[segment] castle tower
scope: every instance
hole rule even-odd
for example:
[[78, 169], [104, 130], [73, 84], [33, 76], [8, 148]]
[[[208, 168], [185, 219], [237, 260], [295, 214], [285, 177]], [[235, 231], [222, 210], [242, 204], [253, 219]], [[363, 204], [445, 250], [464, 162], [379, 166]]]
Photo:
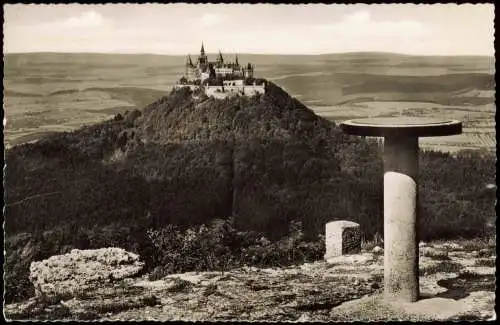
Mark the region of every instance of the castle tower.
[[203, 41], [202, 43], [200, 52], [200, 56], [198, 58], [198, 64], [199, 68], [203, 70], [207, 63], [208, 62], [207, 57], [205, 53]]
[[236, 67], [239, 67], [238, 56], [239, 55], [235, 54], [235, 63]]
[[217, 62], [219, 66], [222, 66], [224, 61], [223, 62], [223, 57], [221, 52], [219, 49], [219, 56], [217, 58]]
[[189, 54], [186, 60], [185, 73], [185, 77], [188, 79], [190, 79], [192, 70], [194, 67], [192, 60]]
[[249, 78], [253, 78], [254, 72], [254, 67], [250, 64], [252, 63], [248, 63], [246, 71], [246, 77]]

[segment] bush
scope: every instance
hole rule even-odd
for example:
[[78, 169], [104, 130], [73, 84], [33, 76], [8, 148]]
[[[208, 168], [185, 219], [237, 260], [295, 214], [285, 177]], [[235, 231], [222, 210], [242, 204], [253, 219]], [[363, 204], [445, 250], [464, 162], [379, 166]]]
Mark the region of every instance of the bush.
[[276, 242], [270, 242], [266, 237], [254, 232], [243, 232], [235, 230], [233, 218], [225, 220], [215, 219], [209, 226], [205, 225], [193, 226], [182, 231], [178, 226], [168, 225], [159, 230], [148, 230], [147, 234], [155, 247], [153, 255], [154, 262], [157, 266], [151, 275], [151, 279], [158, 279], [168, 274], [192, 271], [225, 270], [246, 265], [262, 266], [282, 266], [316, 260], [324, 255], [324, 238], [320, 237], [316, 242], [304, 242], [301, 223], [295, 221], [290, 224], [289, 235]]

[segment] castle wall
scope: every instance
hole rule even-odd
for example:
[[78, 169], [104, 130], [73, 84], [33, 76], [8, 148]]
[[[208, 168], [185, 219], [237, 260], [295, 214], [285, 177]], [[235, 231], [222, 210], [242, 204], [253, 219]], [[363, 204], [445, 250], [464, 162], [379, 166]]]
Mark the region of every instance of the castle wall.
[[205, 89], [205, 94], [208, 96], [213, 96], [217, 98], [216, 96], [217, 96], [222, 93], [222, 86], [208, 86], [208, 85], [204, 87]]
[[224, 86], [224, 88], [225, 92], [239, 94], [243, 95], [243, 87], [241, 86], [234, 86], [230, 85], [232, 86]]
[[253, 78], [253, 70], [251, 70], [245, 69], [244, 72], [244, 77], [247, 78]]
[[186, 87], [190, 88], [191, 90], [195, 90], [199, 88], [199, 86], [195, 85], [185, 84], [187, 85], [177, 84], [173, 86], [175, 87], [173, 88], [180, 89]]
[[219, 68], [215, 68], [216, 75], [217, 74], [232, 74], [233, 72], [233, 68], [226, 67], [223, 67]]
[[258, 93], [263, 94], [265, 93], [265, 86], [263, 85], [247, 85], [249, 86], [245, 86], [243, 90], [244, 94], [245, 95], [250, 96], [254, 95]]
[[[225, 87], [227, 86], [221, 87], [223, 86], [205, 86], [205, 94], [208, 96], [212, 96], [215, 98], [221, 99], [239, 94], [241, 95], [242, 93], [241, 87], [233, 86]], [[224, 87], [224, 92], [222, 92], [222, 91]]]
[[[224, 98], [229, 96], [240, 95], [252, 96], [256, 94], [265, 94], [265, 86], [263, 85], [258, 86], [256, 85], [243, 86], [237, 85], [226, 85], [224, 86], [205, 86], [205, 92], [207, 96], [213, 96], [216, 98]], [[223, 91], [224, 88], [224, 93]]]
[[201, 74], [201, 81], [202, 81], [209, 78], [209, 73], [203, 72]]
[[227, 68], [223, 67], [225, 68], [215, 68], [215, 72], [216, 76], [220, 76], [224, 77], [229, 75], [233, 75], [233, 69], [231, 68]]
[[224, 87], [234, 86], [241, 87], [243, 86], [243, 81], [242, 79], [238, 79], [236, 80], [225, 80], [223, 81]]

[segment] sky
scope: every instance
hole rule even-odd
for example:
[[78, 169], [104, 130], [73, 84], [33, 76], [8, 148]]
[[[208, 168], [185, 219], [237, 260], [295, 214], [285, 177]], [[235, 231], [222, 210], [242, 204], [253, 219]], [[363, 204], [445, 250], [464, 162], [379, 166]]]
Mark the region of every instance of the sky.
[[446, 4], [426, 5], [404, 4], [397, 5], [387, 4], [353, 4], [349, 5], [337, 4], [278, 5], [268, 4], [118, 4], [92, 5], [73, 4], [67, 5], [8, 4], [4, 6], [4, 53], [35, 52], [90, 52], [111, 53], [198, 54], [202, 40], [207, 52], [214, 53], [220, 51], [231, 53], [299, 54], [319, 54], [363, 51], [390, 52], [420, 55], [483, 55], [494, 56], [494, 4]]

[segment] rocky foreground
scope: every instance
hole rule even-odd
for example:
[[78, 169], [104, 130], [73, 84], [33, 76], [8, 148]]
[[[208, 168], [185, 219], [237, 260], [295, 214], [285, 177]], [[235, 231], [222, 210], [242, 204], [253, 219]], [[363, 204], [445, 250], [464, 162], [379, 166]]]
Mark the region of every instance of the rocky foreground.
[[160, 280], [150, 282], [147, 275], [137, 276], [143, 266], [138, 260], [138, 256], [117, 248], [110, 248], [88, 251], [73, 250], [70, 254], [55, 256], [45, 261], [32, 263], [30, 279], [37, 289], [37, 296], [25, 302], [6, 305], [4, 311], [6, 318], [12, 320], [44, 319], [57, 320], [244, 320], [299, 321], [374, 320], [404, 319], [413, 320], [481, 320], [494, 318], [495, 284], [495, 249], [468, 251], [456, 244], [422, 245], [420, 261], [420, 286], [423, 299], [415, 305], [396, 310], [385, 310], [376, 304], [383, 290], [383, 250], [379, 247], [358, 255], [347, 255], [327, 262], [321, 261], [290, 267], [261, 269], [253, 267], [244, 267], [224, 272], [193, 272], [170, 275]]

